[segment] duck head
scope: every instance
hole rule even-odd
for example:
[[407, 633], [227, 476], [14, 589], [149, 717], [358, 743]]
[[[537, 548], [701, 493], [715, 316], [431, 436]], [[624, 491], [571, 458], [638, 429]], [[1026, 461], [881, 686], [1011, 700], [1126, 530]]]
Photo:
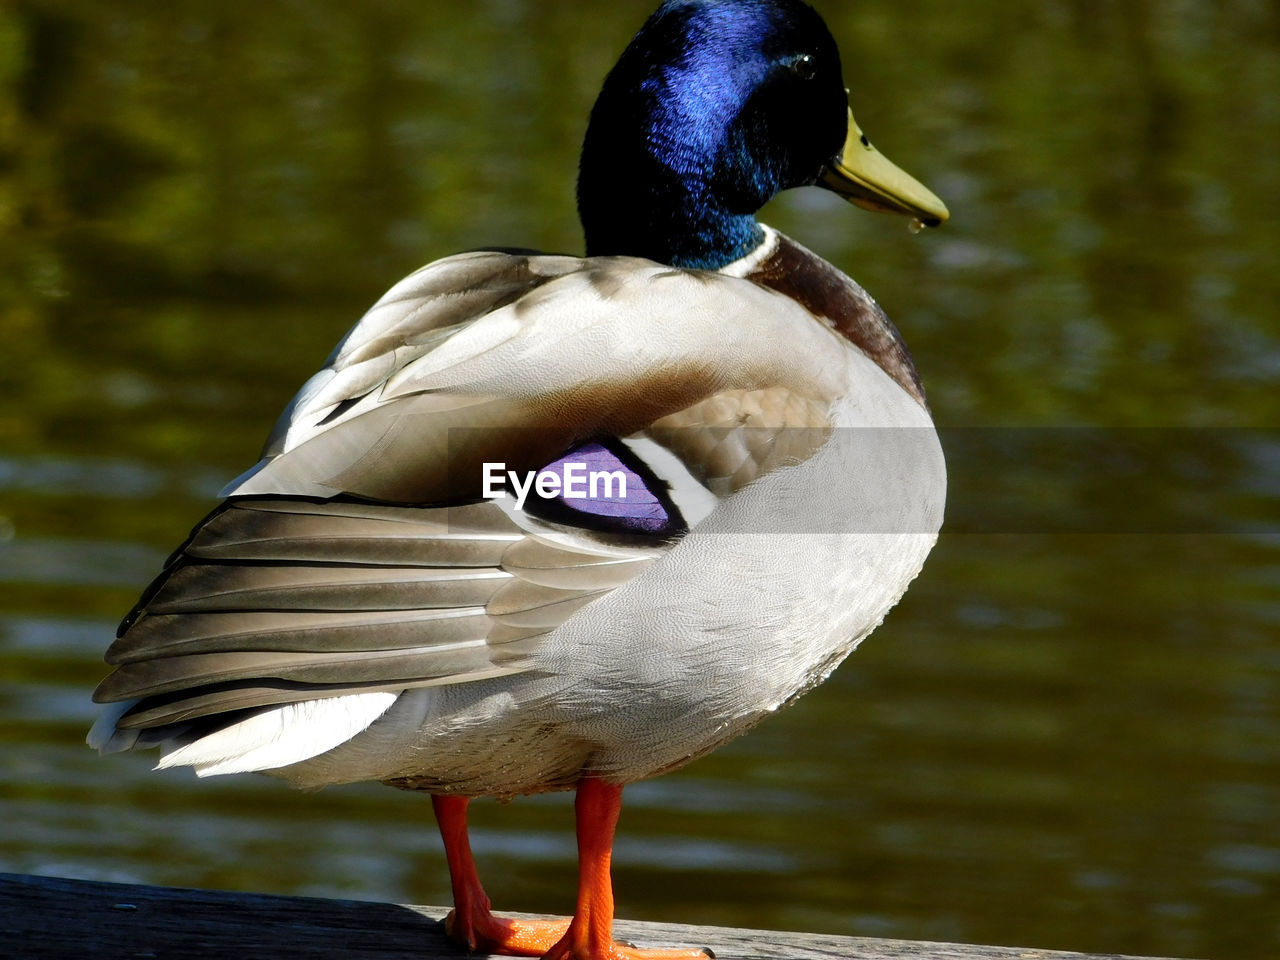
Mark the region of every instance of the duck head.
[[747, 254], [764, 239], [754, 213], [782, 189], [815, 184], [834, 190], [864, 208], [902, 213], [933, 227], [949, 216], [940, 199], [876, 151], [852, 119], [836, 44], [819, 15], [801, 0], [668, 0], [645, 23], [607, 78], [591, 114], [580, 165], [578, 203], [589, 255], [634, 255], [682, 267], [715, 269]]

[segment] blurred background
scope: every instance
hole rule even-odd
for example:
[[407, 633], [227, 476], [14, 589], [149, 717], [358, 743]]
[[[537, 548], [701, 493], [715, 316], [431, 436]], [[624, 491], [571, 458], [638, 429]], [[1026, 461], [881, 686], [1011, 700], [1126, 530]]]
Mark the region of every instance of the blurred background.
[[[954, 218], [943, 230], [911, 237], [902, 220], [865, 214], [814, 188], [779, 198], [764, 217], [865, 284], [905, 332], [944, 432], [952, 476], [948, 529], [905, 601], [828, 683], [747, 737], [675, 774], [629, 789], [615, 860], [620, 915], [638, 918], [1174, 956], [1263, 959], [1280, 955], [1280, 317], [1280, 7], [1269, 0], [1031, 0], [1018, 4], [932, 0], [820, 1], [841, 48], [857, 117], [879, 148], [946, 198]], [[149, 756], [95, 757], [82, 742], [96, 711], [88, 700], [117, 621], [227, 480], [251, 463], [276, 413], [369, 303], [402, 274], [440, 255], [488, 244], [580, 252], [573, 196], [577, 151], [595, 90], [654, 0], [174, 3], [17, 0], [0, 6], [0, 871], [258, 891], [445, 904], [449, 881], [426, 799], [369, 784], [302, 794], [262, 777], [197, 780], [187, 770], [151, 774]], [[498, 907], [562, 913], [571, 909], [575, 870], [569, 796], [476, 804], [474, 846]]]

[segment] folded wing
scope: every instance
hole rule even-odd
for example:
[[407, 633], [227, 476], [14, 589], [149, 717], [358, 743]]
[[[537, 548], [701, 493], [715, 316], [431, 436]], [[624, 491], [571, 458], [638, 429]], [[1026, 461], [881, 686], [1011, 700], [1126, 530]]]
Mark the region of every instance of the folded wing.
[[[348, 710], [335, 730], [373, 722], [391, 695], [409, 688], [466, 682], [536, 669], [538, 639], [643, 570], [676, 544], [716, 503], [763, 472], [804, 459], [825, 438], [824, 410], [839, 385], [832, 369], [807, 370], [777, 346], [807, 336], [836, 351], [837, 338], [788, 299], [744, 280], [621, 259], [584, 260], [485, 252], [438, 261], [401, 282], [366, 315], [283, 413], [257, 465], [226, 489], [227, 500], [199, 525], [125, 620], [106, 658], [115, 669], [94, 694], [97, 701], [121, 703], [100, 743], [121, 748], [163, 742], [183, 748], [237, 725], [259, 729], [261, 713], [333, 698], [365, 698], [354, 722]], [[524, 512], [481, 495], [484, 463], [526, 472], [562, 461], [576, 450], [615, 464], [648, 496], [622, 508], [566, 502]], [[271, 765], [303, 759], [297, 750], [282, 753], [254, 736]]]

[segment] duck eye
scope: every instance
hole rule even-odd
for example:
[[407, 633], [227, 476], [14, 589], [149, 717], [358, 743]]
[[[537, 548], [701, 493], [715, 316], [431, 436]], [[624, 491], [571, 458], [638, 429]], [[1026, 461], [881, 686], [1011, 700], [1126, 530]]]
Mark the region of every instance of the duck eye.
[[812, 56], [808, 54], [800, 54], [791, 60], [789, 64], [791, 70], [801, 79], [807, 81], [812, 79], [816, 74], [816, 65]]

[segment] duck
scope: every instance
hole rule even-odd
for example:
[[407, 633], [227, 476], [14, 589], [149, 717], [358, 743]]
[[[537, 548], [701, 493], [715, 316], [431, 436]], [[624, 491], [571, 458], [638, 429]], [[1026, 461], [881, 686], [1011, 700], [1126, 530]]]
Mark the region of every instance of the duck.
[[[699, 949], [643, 949], [613, 939], [612, 848], [625, 785], [679, 768], [743, 733], [823, 680], [881, 622], [920, 571], [942, 525], [947, 471], [920, 378], [900, 334], [871, 296], [831, 263], [757, 219], [759, 209], [782, 190], [817, 185], [861, 206], [936, 227], [949, 217], [943, 201], [876, 150], [853, 119], [836, 43], [818, 12], [799, 0], [667, 0], [647, 19], [605, 79], [584, 135], [577, 189], [584, 257], [490, 248], [436, 259], [396, 284], [360, 319], [279, 416], [257, 463], [229, 484], [122, 621], [94, 700], [106, 706], [88, 739], [101, 752], [160, 748], [159, 768], [192, 767], [199, 776], [259, 772], [308, 788], [369, 780], [429, 794], [443, 841], [454, 901], [445, 929], [465, 949], [568, 960], [674, 960], [707, 955]], [[493, 914], [468, 842], [469, 802], [573, 789], [580, 876], [571, 919], [517, 920]]]

